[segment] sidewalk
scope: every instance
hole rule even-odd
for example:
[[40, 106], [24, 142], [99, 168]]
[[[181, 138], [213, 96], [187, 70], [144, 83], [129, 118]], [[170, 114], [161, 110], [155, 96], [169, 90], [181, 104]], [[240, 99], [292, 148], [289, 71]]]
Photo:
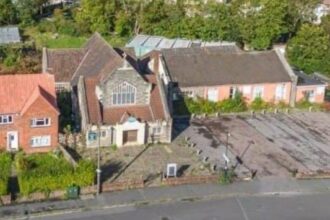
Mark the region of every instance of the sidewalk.
[[99, 198], [95, 199], [81, 200], [53, 201], [47, 202], [23, 204], [0, 207], [0, 219], [13, 218], [18, 218], [22, 219], [31, 216], [50, 214], [97, 209], [102, 209], [119, 206], [132, 205], [144, 205], [156, 203], [172, 202], [185, 200], [194, 201], [192, 200], [219, 198], [238, 196], [256, 195], [255, 196], [286, 194], [301, 194], [324, 193], [330, 193], [330, 180], [298, 180], [290, 179], [268, 178], [267, 179], [257, 180], [249, 182], [238, 182], [227, 186], [223, 186], [214, 184], [194, 185], [187, 185], [172, 187], [167, 187], [147, 188], [143, 189], [101, 194]]

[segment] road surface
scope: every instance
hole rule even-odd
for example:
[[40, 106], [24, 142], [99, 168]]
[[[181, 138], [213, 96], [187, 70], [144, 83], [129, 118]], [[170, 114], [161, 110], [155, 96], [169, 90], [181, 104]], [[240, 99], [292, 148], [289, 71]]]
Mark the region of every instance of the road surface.
[[214, 200], [202, 201], [184, 201], [175, 203], [151, 205], [131, 206], [112, 208], [100, 210], [93, 210], [81, 212], [69, 213], [61, 215], [40, 217], [36, 219], [59, 220], [87, 220], [91, 219], [100, 220], [186, 220], [315, 220], [330, 220], [330, 194], [314, 194], [312, 195], [284, 195], [238, 197]]

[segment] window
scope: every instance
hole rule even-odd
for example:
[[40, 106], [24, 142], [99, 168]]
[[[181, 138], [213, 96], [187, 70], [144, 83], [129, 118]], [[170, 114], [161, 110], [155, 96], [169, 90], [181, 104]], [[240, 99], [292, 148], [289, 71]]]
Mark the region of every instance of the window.
[[275, 93], [275, 100], [281, 100], [285, 99], [286, 93], [285, 95], [286, 91], [285, 84], [281, 84], [277, 85]]
[[11, 124], [13, 121], [13, 117], [10, 115], [1, 115], [0, 118], [0, 124]]
[[315, 94], [314, 90], [306, 90], [308, 91], [304, 91], [304, 96], [306, 100], [312, 103], [315, 102]]
[[30, 143], [31, 141], [31, 146], [34, 147], [43, 147], [50, 146], [51, 144], [51, 136], [34, 136], [33, 138], [32, 136]]
[[263, 90], [264, 90], [263, 86], [257, 86], [255, 87], [254, 88], [253, 95], [253, 99], [258, 98], [263, 98]]
[[229, 96], [230, 99], [234, 99], [237, 92], [238, 92], [238, 88], [236, 87], [230, 87]]
[[97, 133], [95, 132], [89, 132], [88, 135], [88, 141], [96, 141], [97, 139]]
[[162, 132], [162, 127], [160, 126], [156, 126], [158, 127], [153, 127], [152, 130], [152, 134], [156, 135], [160, 135]]
[[316, 93], [319, 95], [323, 95], [325, 92], [325, 87], [317, 87]]
[[243, 86], [243, 94], [246, 95], [250, 95], [251, 93], [251, 86]]
[[31, 121], [31, 127], [37, 127], [50, 126], [50, 120], [51, 122], [50, 118], [33, 118]]
[[101, 132], [101, 137], [104, 138], [107, 136], [107, 132], [108, 131], [104, 130], [102, 131]]
[[218, 89], [216, 88], [209, 88], [207, 91], [207, 97], [209, 101], [216, 102], [218, 101]]
[[122, 105], [133, 104], [135, 103], [136, 95], [136, 88], [130, 84], [126, 82], [125, 82], [121, 84], [114, 89], [113, 88], [112, 95], [112, 104], [115, 105]]
[[185, 90], [187, 91], [182, 91], [183, 95], [186, 97], [188, 97], [193, 98], [194, 96], [194, 92], [190, 90]]

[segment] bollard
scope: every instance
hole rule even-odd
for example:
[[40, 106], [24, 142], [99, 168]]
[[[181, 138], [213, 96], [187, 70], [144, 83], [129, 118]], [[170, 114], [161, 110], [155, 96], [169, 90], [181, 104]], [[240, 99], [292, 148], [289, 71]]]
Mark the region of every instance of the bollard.
[[275, 115], [276, 114], [278, 113], [278, 109], [276, 107], [274, 110]]
[[198, 149], [196, 152], [197, 155], [200, 155], [202, 152], [202, 150]]
[[212, 172], [218, 171], [217, 170], [217, 165], [215, 164], [214, 163], [211, 167]]
[[207, 156], [203, 158], [203, 162], [206, 163], [208, 162], [209, 158]]
[[313, 111], [313, 107], [311, 105], [309, 108], [309, 112], [312, 112]]

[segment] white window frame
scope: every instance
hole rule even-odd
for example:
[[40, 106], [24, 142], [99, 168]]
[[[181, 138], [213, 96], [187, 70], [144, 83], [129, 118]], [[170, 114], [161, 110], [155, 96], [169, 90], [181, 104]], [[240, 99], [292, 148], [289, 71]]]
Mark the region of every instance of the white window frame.
[[[31, 121], [31, 127], [47, 127], [51, 125], [51, 118], [45, 117], [43, 118], [32, 118]], [[39, 123], [41, 122], [44, 124], [39, 124], [38, 126], [38, 122]]]
[[250, 95], [251, 93], [251, 86], [243, 86], [243, 95]]
[[219, 98], [219, 92], [218, 88], [208, 88], [207, 91], [207, 100], [213, 102], [217, 102]]
[[318, 88], [317, 86], [316, 93], [318, 95], [323, 95], [325, 92], [325, 87], [321, 86], [319, 86]]
[[305, 98], [307, 98], [307, 99], [310, 103], [314, 103], [315, 102], [316, 94], [315, 90], [313, 89], [309, 89], [311, 90], [305, 90], [303, 93]]
[[11, 115], [0, 115], [0, 125], [12, 124], [13, 122], [13, 116]]
[[112, 97], [112, 105], [132, 105], [136, 103], [136, 99], [137, 91], [136, 87], [131, 84], [127, 82], [120, 83], [117, 87], [112, 90], [111, 99]]
[[286, 96], [286, 85], [284, 84], [279, 84], [276, 86], [275, 93], [275, 100], [277, 101], [284, 100]]
[[152, 134], [155, 135], [161, 135], [162, 134], [162, 130], [163, 130], [161, 125], [153, 127], [152, 128]]
[[51, 146], [51, 137], [50, 135], [47, 135], [43, 136], [33, 136], [30, 140], [31, 147], [47, 147]]
[[229, 90], [229, 97], [230, 99], [234, 99], [236, 95], [239, 91], [239, 88], [235, 86], [231, 86]]
[[264, 94], [264, 87], [262, 86], [255, 86], [253, 90], [253, 99], [260, 98], [262, 99]]

